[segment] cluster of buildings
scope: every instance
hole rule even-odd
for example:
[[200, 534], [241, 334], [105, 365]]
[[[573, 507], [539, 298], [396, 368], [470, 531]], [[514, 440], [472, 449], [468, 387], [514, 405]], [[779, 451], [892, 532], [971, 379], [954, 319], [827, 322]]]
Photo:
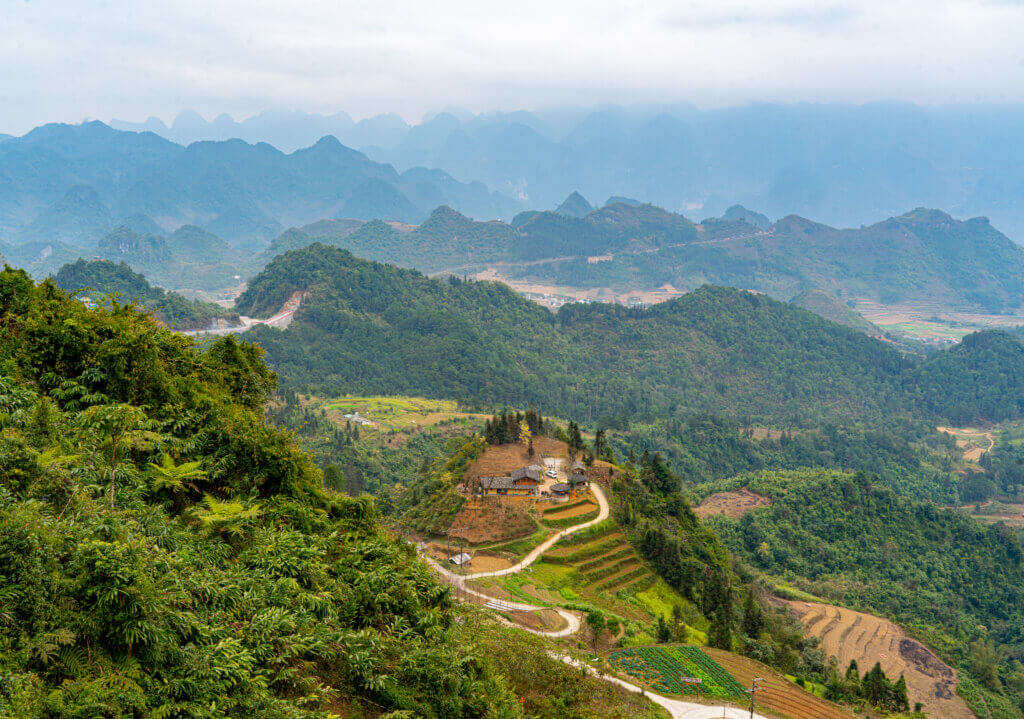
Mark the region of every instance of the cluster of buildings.
[[522, 496], [531, 497], [544, 496], [565, 497], [579, 487], [586, 488], [588, 481], [583, 463], [577, 461], [573, 464], [572, 471], [568, 482], [556, 482], [542, 489], [544, 475], [551, 477], [555, 474], [550, 471], [546, 472], [540, 465], [534, 464], [514, 470], [508, 476], [480, 478], [480, 495], [485, 496]]
[[346, 420], [355, 424], [366, 426], [372, 426], [373, 422], [367, 418], [360, 415], [358, 411], [353, 412], [355, 413], [347, 414], [343, 414]]

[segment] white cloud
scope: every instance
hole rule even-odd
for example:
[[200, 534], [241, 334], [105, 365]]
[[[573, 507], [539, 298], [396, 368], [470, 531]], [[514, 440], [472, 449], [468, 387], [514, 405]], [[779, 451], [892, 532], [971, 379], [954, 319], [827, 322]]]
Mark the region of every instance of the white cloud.
[[20, 132], [44, 121], [74, 121], [86, 117], [140, 119], [152, 114], [168, 119], [188, 106], [210, 116], [225, 112], [241, 117], [272, 106], [328, 112], [344, 109], [357, 116], [394, 110], [412, 119], [431, 109], [451, 104], [478, 110], [610, 102], [689, 102], [706, 106], [758, 101], [866, 101], [891, 98], [926, 103], [969, 101], [1024, 102], [1024, 5], [988, 0], [907, 0], [739, 2], [735, 0], [617, 2], [521, 0], [515, 3], [450, 0], [443, 2], [290, 0], [188, 0], [161, 4], [131, 0], [4, 0], [0, 8], [0, 103], [4, 130]]

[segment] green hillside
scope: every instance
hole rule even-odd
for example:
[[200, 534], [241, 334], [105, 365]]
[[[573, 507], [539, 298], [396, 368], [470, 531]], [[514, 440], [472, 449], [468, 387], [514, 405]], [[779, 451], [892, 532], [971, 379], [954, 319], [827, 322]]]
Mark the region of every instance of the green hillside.
[[[617, 202], [580, 214], [584, 206], [570, 197], [573, 211], [523, 212], [510, 223], [474, 221], [447, 207], [438, 207], [422, 225], [398, 229], [377, 220], [343, 232], [316, 231], [310, 227], [284, 233], [261, 257], [256, 270], [280, 252], [299, 248], [317, 240], [349, 250], [358, 256], [433, 273], [447, 270], [460, 275], [500, 264], [501, 273], [515, 279], [586, 288], [607, 286], [617, 290], [654, 289], [667, 284], [689, 291], [708, 283], [766, 292], [777, 298], [791, 298], [816, 289], [843, 302], [854, 298], [889, 305], [907, 303], [938, 312], [952, 310], [993, 313], [1024, 311], [1024, 250], [993, 228], [983, 217], [961, 222], [939, 211], [921, 209], [859, 229], [839, 230], [792, 215], [768, 226], [764, 217], [739, 208], [696, 225], [680, 215], [648, 204]], [[821, 295], [810, 295], [803, 300], [820, 304]]]
[[583, 257], [570, 261], [520, 267], [512, 272], [512, 277], [581, 287], [656, 288], [668, 283], [683, 290], [710, 283], [763, 291], [778, 297], [790, 297], [809, 288], [824, 290], [843, 299], [860, 298], [887, 304], [912, 303], [938, 308], [995, 313], [1016, 311], [1024, 307], [1021, 290], [1024, 285], [1024, 251], [982, 218], [960, 222], [939, 211], [921, 209], [858, 229], [839, 230], [795, 216], [785, 217], [766, 230], [741, 223], [705, 222], [695, 243], [673, 244], [653, 252], [624, 252], [605, 262], [590, 264]]
[[116, 264], [108, 260], [80, 261], [63, 266], [54, 277], [55, 284], [69, 293], [88, 290], [79, 294], [89, 297], [95, 302], [109, 295], [118, 295], [117, 300], [122, 303], [133, 302], [169, 328], [180, 330], [208, 329], [217, 319], [238, 325], [239, 319], [237, 314], [216, 304], [187, 299], [177, 294], [150, 285], [144, 276], [134, 272], [126, 263]]
[[811, 289], [801, 292], [789, 301], [793, 305], [805, 309], [833, 322], [847, 326], [877, 337], [883, 334], [882, 330], [854, 310], [845, 305], [835, 296], [823, 291]]
[[[796, 472], [765, 473], [743, 476], [700, 488], [700, 496], [742, 486], [771, 499], [771, 506], [751, 511], [738, 520], [713, 515], [708, 521], [730, 549], [758, 571], [845, 606], [887, 616], [923, 638], [955, 666], [959, 665], [997, 694], [997, 700], [1011, 705], [1021, 700], [1017, 690], [1024, 682], [1024, 676], [1012, 661], [1024, 655], [1024, 556], [1020, 539], [1004, 526], [982, 525], [958, 512], [899, 497], [872, 476], [821, 470], [804, 470]], [[984, 655], [978, 647], [987, 643], [1000, 648]], [[1019, 708], [1006, 716], [1021, 716]]]
[[0, 271], [0, 531], [0, 714], [13, 717], [248, 716], [257, 718], [389, 715], [430, 719], [591, 717], [613, 719], [660, 716], [649, 703], [580, 673], [545, 655], [545, 645], [502, 628], [476, 609], [457, 607], [408, 544], [387, 535], [371, 498], [350, 499], [321, 489], [322, 475], [294, 445], [291, 435], [267, 426], [260, 409], [275, 381], [256, 348], [224, 337], [204, 351], [131, 310], [88, 309], [49, 283], [36, 286], [24, 272]]
[[948, 418], [956, 425], [968, 425], [980, 420], [997, 421], [1019, 419], [1024, 413], [1024, 346], [1017, 336], [1002, 331], [984, 331], [967, 335], [960, 344], [945, 352], [938, 353], [915, 372], [913, 383], [922, 402], [937, 414]]
[[40, 214], [17, 233], [18, 242], [64, 242], [81, 246], [93, 246], [98, 238], [114, 226], [114, 218], [110, 210], [102, 201], [94, 189], [85, 185], [74, 185], [62, 197], [45, 208]]
[[257, 271], [276, 256], [293, 249], [300, 249], [316, 241], [331, 245], [337, 245], [339, 241], [358, 229], [365, 223], [359, 220], [322, 220], [299, 228], [290, 228], [273, 240], [270, 244], [255, 260], [258, 264]]
[[0, 245], [0, 259], [12, 266], [24, 269], [35, 277], [45, 277], [52, 274], [65, 264], [76, 261], [84, 254], [80, 247], [54, 241], [39, 241], [15, 245]]
[[569, 217], [578, 218], [584, 217], [594, 209], [590, 203], [578, 192], [574, 191], [555, 209], [555, 213], [561, 215]]
[[222, 239], [196, 226], [185, 225], [166, 237], [141, 234], [123, 225], [100, 239], [95, 254], [117, 263], [123, 262], [155, 283], [169, 288], [202, 291], [216, 291], [238, 285], [247, 273], [251, 253], [230, 246]]
[[[942, 416], [942, 407], [921, 398], [924, 389], [957, 382], [959, 391], [983, 397], [987, 383], [979, 374], [934, 371], [944, 354], [919, 366], [887, 344], [767, 297], [730, 289], [708, 287], [643, 311], [608, 305], [566, 305], [555, 315], [496, 283], [430, 279], [414, 271], [368, 262], [336, 248], [315, 245], [277, 257], [237, 300], [238, 312], [258, 317], [273, 312], [296, 290], [309, 293], [289, 330], [256, 329], [251, 336], [267, 350], [270, 363], [297, 386], [307, 385], [335, 395], [344, 392], [420, 394], [488, 405], [533, 403], [547, 411], [578, 417], [628, 416], [631, 421], [704, 411], [800, 424], [897, 416]], [[985, 403], [967, 403], [962, 410], [984, 420], [991, 410]], [[969, 358], [982, 348], [968, 343], [961, 351]], [[1006, 389], [1019, 393], [1015, 378], [1016, 366]], [[1006, 361], [1020, 363], [1017, 355], [1006, 355]]]

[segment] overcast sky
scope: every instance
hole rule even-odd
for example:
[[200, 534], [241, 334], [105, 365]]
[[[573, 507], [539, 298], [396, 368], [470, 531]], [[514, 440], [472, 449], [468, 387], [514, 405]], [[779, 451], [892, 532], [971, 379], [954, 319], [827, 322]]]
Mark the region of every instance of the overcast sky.
[[168, 121], [188, 107], [210, 118], [224, 111], [239, 119], [271, 107], [330, 113], [344, 109], [356, 118], [392, 110], [415, 122], [426, 111], [452, 105], [474, 111], [604, 103], [687, 102], [706, 107], [752, 102], [905, 100], [928, 104], [957, 102], [1024, 103], [1024, 3], [1007, 0], [863, 0], [859, 2], [698, 0], [694, 2], [571, 0], [447, 0], [175, 0], [0, 0], [0, 131], [20, 133], [39, 123], [87, 118], [141, 120], [153, 114]]

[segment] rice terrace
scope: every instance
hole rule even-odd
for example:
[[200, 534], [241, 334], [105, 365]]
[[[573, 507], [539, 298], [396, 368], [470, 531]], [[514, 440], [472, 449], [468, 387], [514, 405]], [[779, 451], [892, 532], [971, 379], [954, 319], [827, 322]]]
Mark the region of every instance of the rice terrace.
[[826, 655], [838, 657], [840, 667], [844, 668], [854, 659], [864, 671], [879, 662], [888, 676], [896, 677], [903, 675], [907, 683], [910, 705], [920, 701], [931, 715], [945, 719], [973, 719], [974, 715], [963, 700], [956, 694], [957, 673], [917, 640], [910, 638], [901, 627], [883, 618], [843, 608], [819, 603], [789, 601], [788, 606], [800, 619], [809, 635], [819, 637]]

